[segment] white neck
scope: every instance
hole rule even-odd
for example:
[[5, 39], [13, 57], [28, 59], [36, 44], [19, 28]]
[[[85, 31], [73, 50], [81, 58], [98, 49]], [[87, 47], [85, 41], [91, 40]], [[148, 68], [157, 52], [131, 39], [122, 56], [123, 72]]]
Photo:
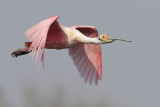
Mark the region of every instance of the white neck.
[[77, 36], [77, 40], [78, 42], [82, 42], [88, 44], [101, 44], [105, 43], [105, 42], [98, 39], [98, 36], [97, 38], [93, 38], [89, 37], [86, 36], [81, 33], [80, 32]]
[[85, 38], [84, 38], [82, 42], [88, 44], [103, 44], [105, 42], [100, 40], [99, 40], [97, 36], [97, 38], [93, 38], [87, 37]]
[[95, 38], [88, 37], [77, 30], [75, 29], [71, 29], [75, 32], [73, 33], [75, 37], [76, 35], [76, 39], [78, 42], [82, 42], [88, 44], [101, 44], [105, 43], [105, 42], [98, 39], [98, 38], [99, 37]]

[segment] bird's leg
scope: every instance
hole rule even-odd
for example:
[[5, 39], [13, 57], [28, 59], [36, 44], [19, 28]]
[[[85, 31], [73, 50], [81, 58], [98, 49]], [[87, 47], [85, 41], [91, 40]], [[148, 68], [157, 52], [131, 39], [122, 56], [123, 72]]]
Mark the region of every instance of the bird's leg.
[[27, 54], [31, 52], [30, 48], [26, 48], [24, 49], [19, 49], [16, 51], [15, 51], [12, 53], [11, 54], [12, 57], [16, 57]]

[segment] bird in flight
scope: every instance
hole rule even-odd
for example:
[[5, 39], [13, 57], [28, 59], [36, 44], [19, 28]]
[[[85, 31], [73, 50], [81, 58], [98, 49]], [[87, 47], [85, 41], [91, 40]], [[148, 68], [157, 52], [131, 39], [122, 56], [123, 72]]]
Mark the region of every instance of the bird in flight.
[[26, 37], [29, 39], [29, 42], [25, 42], [25, 48], [23, 49], [19, 49], [11, 54], [11, 56], [15, 57], [26, 54], [31, 53], [31, 54], [33, 58], [36, 53], [36, 62], [39, 62], [40, 58], [44, 68], [44, 49], [58, 49], [56, 50], [64, 49], [68, 48], [69, 54], [73, 60], [74, 64], [76, 65], [77, 69], [80, 73], [81, 77], [85, 79], [84, 80], [86, 83], [88, 81], [91, 85], [93, 80], [96, 85], [97, 85], [102, 76], [102, 57], [101, 48], [100, 44], [104, 44], [111, 43], [116, 40], [131, 42], [126, 40], [112, 38], [105, 34], [98, 36], [98, 32], [96, 28], [93, 26], [78, 26], [66, 27], [60, 24], [57, 20], [60, 16], [53, 16], [49, 18], [43, 21], [42, 21], [25, 32]]

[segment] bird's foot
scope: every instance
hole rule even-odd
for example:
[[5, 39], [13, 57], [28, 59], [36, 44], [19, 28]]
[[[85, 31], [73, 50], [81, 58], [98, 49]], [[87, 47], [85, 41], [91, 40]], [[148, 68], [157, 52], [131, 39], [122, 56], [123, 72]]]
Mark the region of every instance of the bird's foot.
[[31, 51], [27, 49], [17, 49], [19, 50], [15, 51], [12, 53], [11, 54], [12, 57], [16, 57], [30, 53]]

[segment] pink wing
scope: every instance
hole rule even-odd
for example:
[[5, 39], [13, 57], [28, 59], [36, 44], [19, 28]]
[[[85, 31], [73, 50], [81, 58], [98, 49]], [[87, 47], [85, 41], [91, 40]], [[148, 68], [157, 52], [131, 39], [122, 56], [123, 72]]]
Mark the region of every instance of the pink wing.
[[31, 54], [32, 56], [32, 60], [37, 50], [36, 58], [36, 62], [38, 61], [39, 63], [39, 58], [41, 55], [41, 60], [43, 63], [43, 67], [44, 65], [44, 50], [46, 42], [48, 39], [49, 38], [53, 39], [54, 37], [56, 40], [56, 36], [60, 38], [63, 36], [66, 36], [62, 30], [57, 20], [59, 16], [54, 16], [41, 22], [31, 28], [25, 32], [26, 37], [33, 43], [31, 44], [30, 49], [32, 50]]
[[[79, 43], [69, 49], [69, 54], [72, 58], [74, 62], [74, 63], [77, 67], [77, 68], [80, 73], [81, 77], [83, 77], [85, 81], [85, 82], [89, 81], [91, 85], [92, 84], [93, 77], [96, 85], [98, 84], [98, 79], [101, 79], [102, 73], [102, 65], [101, 50], [101, 46], [98, 44], [89, 44]], [[85, 35], [91, 37], [98, 37], [98, 33], [95, 27], [91, 26], [74, 26], [70, 28], [75, 28]]]

